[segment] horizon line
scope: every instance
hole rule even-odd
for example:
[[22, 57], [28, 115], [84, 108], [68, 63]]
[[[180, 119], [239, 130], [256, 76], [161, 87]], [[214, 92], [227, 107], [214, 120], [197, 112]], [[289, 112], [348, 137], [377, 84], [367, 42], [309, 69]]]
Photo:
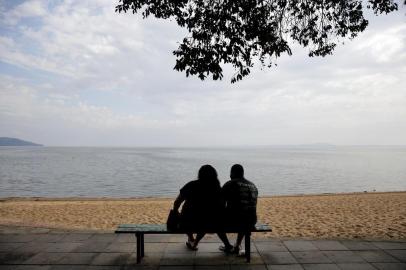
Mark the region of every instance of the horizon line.
[[319, 147], [323, 148], [336, 147], [406, 147], [406, 144], [341, 144], [319, 143], [311, 143], [305, 144], [264, 144], [263, 145], [257, 144], [247, 145], [249, 144], [231, 145], [183, 145], [55, 145], [50, 145], [42, 144], [39, 146], [0, 146], [1, 147], [87, 147], [110, 148], [238, 148], [255, 147], [253, 148], [262, 147]]

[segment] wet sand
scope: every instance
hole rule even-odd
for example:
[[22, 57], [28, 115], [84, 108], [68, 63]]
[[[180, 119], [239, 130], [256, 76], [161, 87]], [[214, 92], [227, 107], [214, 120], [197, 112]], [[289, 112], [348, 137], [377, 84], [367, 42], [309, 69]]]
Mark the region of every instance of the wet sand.
[[[259, 222], [270, 224], [274, 231], [265, 236], [287, 238], [293, 237], [329, 239], [339, 238], [388, 239], [406, 239], [406, 192], [387, 192], [385, 193], [363, 193], [339, 194], [260, 197], [257, 210]], [[127, 223], [165, 223], [168, 213], [172, 206], [173, 199], [148, 198], [144, 199], [122, 199], [100, 198], [91, 199], [75, 198], [48, 199], [44, 198], [8, 198], [0, 200], [0, 225], [15, 225], [80, 230], [114, 230], [118, 224]]]

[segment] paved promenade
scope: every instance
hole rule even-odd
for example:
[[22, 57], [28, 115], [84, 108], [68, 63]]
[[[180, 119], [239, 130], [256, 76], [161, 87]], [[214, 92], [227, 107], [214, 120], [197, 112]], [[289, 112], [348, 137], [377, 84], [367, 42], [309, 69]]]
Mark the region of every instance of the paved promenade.
[[252, 260], [250, 264], [246, 263], [244, 258], [224, 254], [218, 250], [219, 242], [217, 236], [209, 236], [204, 239], [196, 252], [187, 250], [184, 245], [185, 237], [177, 235], [149, 235], [145, 236], [145, 258], [140, 265], [136, 265], [135, 246], [135, 237], [131, 235], [116, 235], [111, 233], [78, 232], [53, 230], [37, 228], [26, 228], [0, 227], [0, 270], [7, 269], [19, 270], [90, 269], [96, 270], [119, 269], [178, 269], [182, 270], [195, 269], [207, 270], [211, 269], [262, 270], [266, 269], [277, 270], [298, 270], [302, 269], [313, 270], [367, 270], [371, 269], [390, 270], [406, 269], [406, 241], [326, 240], [302, 240], [256, 239], [252, 245]]

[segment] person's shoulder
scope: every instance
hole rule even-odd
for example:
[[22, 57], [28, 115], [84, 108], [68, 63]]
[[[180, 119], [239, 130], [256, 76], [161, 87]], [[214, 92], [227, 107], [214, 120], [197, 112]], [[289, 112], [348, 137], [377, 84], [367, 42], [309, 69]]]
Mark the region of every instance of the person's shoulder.
[[256, 188], [256, 185], [252, 182], [249, 180], [244, 178], [244, 181], [250, 185]]
[[225, 184], [224, 182], [223, 188], [226, 187], [232, 186], [233, 185], [233, 181], [231, 180], [227, 181]]
[[189, 189], [194, 187], [198, 184], [197, 181], [198, 180], [194, 180], [190, 181], [183, 186], [182, 189], [183, 190]]
[[198, 186], [199, 185], [201, 181], [195, 180], [193, 180], [189, 182], [185, 185], [194, 186]]
[[250, 184], [255, 185], [253, 182], [245, 178], [242, 180], [245, 181]]

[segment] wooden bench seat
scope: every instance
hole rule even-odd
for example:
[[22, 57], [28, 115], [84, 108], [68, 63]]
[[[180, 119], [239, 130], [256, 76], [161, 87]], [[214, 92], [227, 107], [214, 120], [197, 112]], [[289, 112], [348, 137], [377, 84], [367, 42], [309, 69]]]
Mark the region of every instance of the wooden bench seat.
[[[168, 230], [166, 224], [120, 224], [114, 233], [126, 233], [135, 234], [137, 242], [137, 263], [139, 263], [144, 255], [144, 234], [186, 234], [186, 231], [176, 231]], [[263, 224], [256, 224], [255, 228], [249, 231], [244, 231], [245, 237], [245, 254], [247, 262], [250, 262], [251, 254], [251, 232], [271, 232], [272, 230], [270, 226]], [[227, 230], [221, 232], [230, 233], [238, 233], [242, 231], [234, 230]], [[217, 233], [218, 231], [214, 232], [208, 231], [202, 231], [202, 233]], [[197, 231], [193, 231], [193, 233], [197, 233]]]

